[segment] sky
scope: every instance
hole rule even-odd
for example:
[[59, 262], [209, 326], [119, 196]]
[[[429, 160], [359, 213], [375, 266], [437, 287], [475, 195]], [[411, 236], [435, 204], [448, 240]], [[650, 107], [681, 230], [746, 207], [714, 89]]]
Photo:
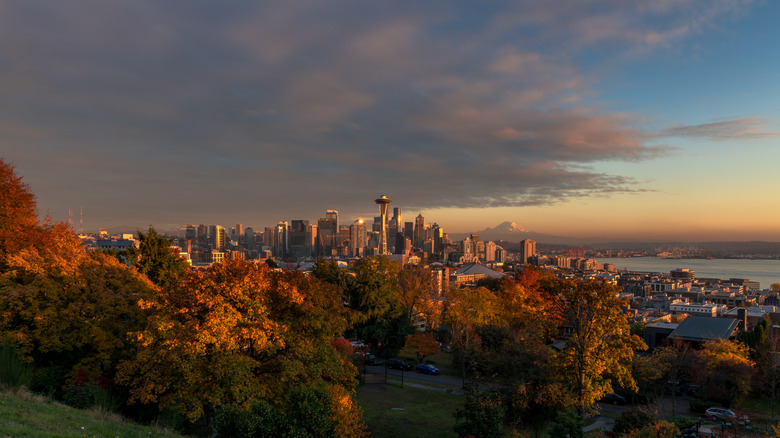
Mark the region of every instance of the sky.
[[0, 158], [13, 164], [37, 198], [40, 213], [67, 222], [69, 207], [77, 230], [81, 211], [85, 231], [123, 226], [169, 230], [187, 223], [261, 228], [297, 218], [315, 222], [328, 209], [339, 210], [341, 224], [379, 215], [374, 199], [385, 193], [409, 222], [419, 213], [451, 233], [473, 232], [510, 220], [533, 232], [582, 238], [780, 241], [780, 99], [779, 2], [698, 0], [510, 1], [228, 1], [11, 1], [0, 3]]

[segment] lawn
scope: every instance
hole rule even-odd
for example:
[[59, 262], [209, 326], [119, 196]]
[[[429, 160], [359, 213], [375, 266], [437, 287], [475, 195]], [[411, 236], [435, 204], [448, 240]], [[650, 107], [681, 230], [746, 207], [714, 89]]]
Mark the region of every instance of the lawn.
[[359, 387], [357, 393], [357, 400], [364, 413], [364, 421], [368, 428], [372, 437], [424, 436], [432, 438], [441, 437], [453, 438], [458, 436], [453, 432], [454, 420], [453, 414], [458, 408], [463, 407], [464, 397], [443, 392], [409, 387], [401, 388], [397, 386], [380, 384], [370, 384]]
[[56, 437], [68, 438], [85, 437], [112, 438], [117, 437], [174, 438], [182, 436], [160, 429], [139, 425], [126, 421], [117, 415], [96, 410], [80, 410], [52, 401], [45, 397], [32, 394], [24, 390], [8, 391], [0, 392], [0, 437]]

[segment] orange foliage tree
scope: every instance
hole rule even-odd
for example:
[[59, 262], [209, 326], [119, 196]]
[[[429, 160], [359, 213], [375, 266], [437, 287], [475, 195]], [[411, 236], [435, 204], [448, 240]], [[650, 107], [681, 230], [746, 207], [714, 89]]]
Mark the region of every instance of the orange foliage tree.
[[264, 400], [274, 405], [284, 404], [286, 392], [294, 385], [323, 388], [334, 397], [333, 415], [360, 418], [351, 398], [357, 372], [349, 357], [335, 348], [332, 341], [347, 329], [347, 322], [337, 289], [299, 273], [271, 271], [264, 263], [257, 265], [242, 261], [227, 261], [190, 275], [183, 285], [141, 302], [141, 306], [152, 311], [147, 329], [137, 334], [139, 350], [136, 360], [126, 363], [121, 373], [121, 380], [132, 386], [131, 395], [133, 401], [160, 403], [161, 408], [173, 408], [195, 421], [223, 406], [249, 407], [254, 400]]
[[600, 281], [572, 281], [549, 278], [542, 284], [543, 292], [549, 296], [550, 311], [571, 333], [563, 349], [557, 356], [558, 368], [562, 375], [569, 383], [578, 404], [578, 412], [581, 417], [586, 409], [604, 394], [613, 392], [612, 381], [625, 388], [636, 389], [636, 384], [631, 373], [631, 366], [635, 350], [646, 350], [646, 345], [638, 336], [631, 334], [626, 317], [620, 308], [624, 304], [618, 297], [619, 287]]

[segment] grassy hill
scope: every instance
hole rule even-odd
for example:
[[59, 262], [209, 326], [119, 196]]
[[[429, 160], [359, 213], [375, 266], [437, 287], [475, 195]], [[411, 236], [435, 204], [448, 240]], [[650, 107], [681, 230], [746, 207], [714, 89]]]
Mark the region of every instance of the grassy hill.
[[115, 414], [97, 410], [80, 410], [53, 401], [45, 397], [33, 394], [23, 389], [0, 392], [0, 437], [56, 437], [69, 438], [73, 437], [124, 438], [142, 437], [147, 438], [181, 438], [181, 435], [162, 429], [134, 424]]

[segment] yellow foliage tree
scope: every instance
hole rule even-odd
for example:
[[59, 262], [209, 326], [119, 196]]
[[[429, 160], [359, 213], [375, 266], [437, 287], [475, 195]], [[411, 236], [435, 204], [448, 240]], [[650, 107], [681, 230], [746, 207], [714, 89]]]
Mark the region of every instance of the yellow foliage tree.
[[[222, 406], [248, 407], [253, 400], [264, 400], [272, 404], [283, 403], [286, 391], [293, 385], [331, 388], [334, 394], [350, 395], [354, 389], [357, 371], [351, 361], [337, 350], [331, 342], [348, 327], [339, 293], [335, 288], [297, 273], [272, 271], [264, 264], [257, 265], [242, 261], [226, 261], [194, 274], [181, 286], [141, 302], [141, 306], [152, 311], [147, 329], [138, 334], [139, 352], [136, 360], [128, 363], [122, 370], [121, 379], [132, 386], [132, 401], [160, 403], [161, 408], [174, 408], [194, 421]], [[354, 409], [354, 405], [341, 401], [333, 414]]]
[[613, 392], [612, 381], [623, 387], [635, 389], [636, 384], [630, 371], [635, 350], [647, 349], [644, 343], [637, 335], [632, 335], [626, 318], [621, 309], [623, 302], [618, 299], [619, 287], [600, 281], [571, 281], [551, 279], [545, 285], [545, 292], [553, 297], [551, 310], [563, 326], [569, 329], [571, 334], [562, 350], [557, 356], [558, 367], [574, 391], [578, 402], [578, 412], [581, 416], [588, 407], [605, 394]]

